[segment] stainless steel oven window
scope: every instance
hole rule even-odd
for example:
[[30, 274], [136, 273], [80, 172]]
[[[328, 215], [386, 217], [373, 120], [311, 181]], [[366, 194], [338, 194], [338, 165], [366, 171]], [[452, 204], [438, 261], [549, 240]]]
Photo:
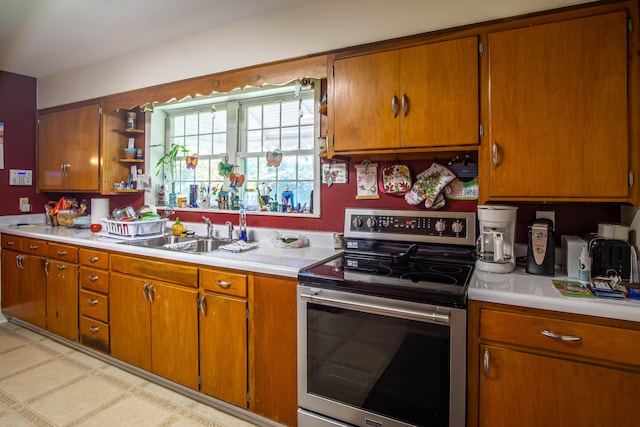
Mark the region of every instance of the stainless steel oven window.
[[299, 404], [302, 408], [355, 425], [396, 425], [463, 426], [465, 421], [466, 310], [449, 308], [299, 286], [298, 311], [298, 334]]

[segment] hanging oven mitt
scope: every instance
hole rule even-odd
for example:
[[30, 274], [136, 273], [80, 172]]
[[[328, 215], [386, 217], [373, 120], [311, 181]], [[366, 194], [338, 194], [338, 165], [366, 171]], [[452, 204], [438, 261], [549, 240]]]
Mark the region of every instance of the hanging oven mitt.
[[448, 184], [456, 178], [455, 174], [447, 168], [437, 163], [433, 163], [429, 168], [416, 176], [416, 181], [411, 190], [405, 194], [405, 199], [409, 205], [417, 205], [423, 201], [428, 209], [433, 206], [437, 197]]

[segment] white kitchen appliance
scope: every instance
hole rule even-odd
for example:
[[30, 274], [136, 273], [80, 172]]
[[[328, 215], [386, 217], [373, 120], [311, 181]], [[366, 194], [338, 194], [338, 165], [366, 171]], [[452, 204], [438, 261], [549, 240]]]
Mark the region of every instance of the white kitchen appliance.
[[478, 205], [479, 236], [476, 243], [476, 251], [477, 257], [476, 266], [477, 270], [495, 273], [509, 273], [515, 269], [514, 241], [515, 237], [515, 227], [517, 215], [517, 207], [494, 205]]

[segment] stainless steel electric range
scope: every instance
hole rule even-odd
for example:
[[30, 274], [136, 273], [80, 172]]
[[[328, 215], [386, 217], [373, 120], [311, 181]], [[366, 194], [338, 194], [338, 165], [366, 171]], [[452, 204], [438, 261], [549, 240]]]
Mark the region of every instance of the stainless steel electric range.
[[463, 426], [465, 422], [466, 348], [466, 294], [474, 263], [475, 213], [458, 212], [347, 209], [345, 213], [345, 250], [343, 255], [300, 273], [298, 291], [298, 420], [300, 426], [348, 425], [389, 426]]

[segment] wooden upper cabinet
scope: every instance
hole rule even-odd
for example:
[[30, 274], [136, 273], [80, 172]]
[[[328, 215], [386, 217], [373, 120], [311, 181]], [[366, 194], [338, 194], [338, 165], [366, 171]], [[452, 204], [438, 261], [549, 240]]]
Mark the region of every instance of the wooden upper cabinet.
[[44, 112], [39, 115], [37, 155], [38, 173], [38, 191], [99, 191], [99, 138], [100, 104], [94, 104], [83, 106], [50, 112]]
[[479, 101], [478, 40], [476, 36], [336, 60], [334, 64], [334, 153], [373, 150], [423, 149], [440, 147], [475, 146], [479, 145]]
[[495, 32], [488, 34], [487, 56], [489, 117], [488, 136], [481, 160], [488, 169], [487, 188], [481, 188], [481, 199], [560, 200], [592, 199], [623, 200], [630, 195], [628, 179], [630, 162], [627, 44], [627, 10], [601, 14]]

